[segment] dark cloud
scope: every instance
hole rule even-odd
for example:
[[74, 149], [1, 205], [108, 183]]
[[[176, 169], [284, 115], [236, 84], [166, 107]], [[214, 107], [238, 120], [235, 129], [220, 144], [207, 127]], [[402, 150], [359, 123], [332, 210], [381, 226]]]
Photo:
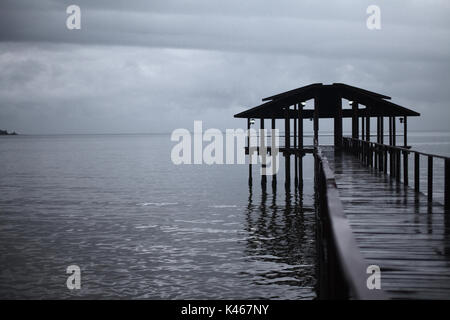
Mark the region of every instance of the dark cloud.
[[[0, 127], [33, 133], [78, 132], [167, 132], [176, 127], [191, 127], [193, 119], [204, 119], [207, 125], [222, 128], [243, 125], [231, 116], [242, 109], [259, 103], [261, 97], [314, 82], [344, 82], [390, 95], [397, 102], [422, 112], [425, 122], [411, 121], [411, 127], [448, 129], [449, 110], [450, 58], [449, 2], [445, 0], [396, 2], [388, 1], [260, 1], [216, 1], [212, 0], [146, 1], [42, 1], [2, 0], [0, 9]], [[70, 31], [65, 28], [66, 6], [76, 3], [82, 8], [82, 30]], [[372, 3], [380, 5], [382, 14], [382, 30], [370, 32], [366, 27], [366, 7]]]

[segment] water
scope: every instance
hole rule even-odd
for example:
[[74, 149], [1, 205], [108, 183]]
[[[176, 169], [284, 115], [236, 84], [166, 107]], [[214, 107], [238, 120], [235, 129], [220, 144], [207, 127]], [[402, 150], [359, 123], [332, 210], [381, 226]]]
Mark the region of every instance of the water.
[[[304, 158], [304, 194], [286, 194], [283, 185], [284, 170], [281, 166], [277, 191], [273, 192], [269, 178], [266, 193], [260, 186], [257, 168], [254, 168], [254, 185], [250, 190], [247, 183], [248, 169], [247, 165], [173, 165], [170, 159], [172, 144], [168, 135], [63, 135], [59, 136], [30, 136], [0, 137], [0, 298], [83, 298], [200, 299], [315, 299], [315, 242], [313, 188], [313, 163], [311, 155]], [[450, 133], [411, 133], [408, 140], [415, 150], [450, 155]], [[66, 267], [73, 264], [80, 266], [82, 271], [81, 290], [69, 291], [66, 286]], [[332, 136], [322, 136], [321, 143], [331, 143]], [[442, 174], [435, 170], [439, 188]]]
[[[305, 160], [305, 191], [303, 197], [286, 195], [281, 180], [277, 193], [273, 193], [269, 182], [267, 193], [262, 192], [255, 167], [255, 184], [250, 193], [247, 183], [248, 166], [242, 165], [188, 165], [174, 166], [169, 157], [173, 145], [168, 135], [78, 135], [74, 136], [31, 136], [1, 137], [0, 142], [0, 280], [0, 298], [74, 298], [229, 299], [310, 299], [315, 297], [315, 259], [312, 160]], [[80, 266], [82, 273], [82, 290], [71, 291], [66, 288], [66, 267], [72, 264]]]

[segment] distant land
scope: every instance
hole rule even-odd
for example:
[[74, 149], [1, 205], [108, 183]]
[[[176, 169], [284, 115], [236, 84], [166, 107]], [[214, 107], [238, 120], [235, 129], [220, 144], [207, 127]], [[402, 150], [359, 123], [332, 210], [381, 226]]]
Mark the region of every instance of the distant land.
[[10, 133], [6, 130], [0, 130], [0, 135], [16, 135], [18, 134], [14, 131], [11, 133]]

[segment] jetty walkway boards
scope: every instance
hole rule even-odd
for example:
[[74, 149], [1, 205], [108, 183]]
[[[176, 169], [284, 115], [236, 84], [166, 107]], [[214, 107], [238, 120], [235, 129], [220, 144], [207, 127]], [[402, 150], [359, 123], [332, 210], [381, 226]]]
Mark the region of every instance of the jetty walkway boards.
[[378, 265], [381, 269], [381, 285], [387, 296], [392, 299], [450, 299], [450, 216], [444, 214], [444, 208], [442, 204], [435, 202], [429, 203], [426, 196], [413, 190], [372, 168], [362, 165], [357, 157], [345, 151], [335, 153], [333, 147], [322, 149], [335, 175], [336, 182], [345, 213], [350, 224], [358, 246], [363, 256], [369, 264]]

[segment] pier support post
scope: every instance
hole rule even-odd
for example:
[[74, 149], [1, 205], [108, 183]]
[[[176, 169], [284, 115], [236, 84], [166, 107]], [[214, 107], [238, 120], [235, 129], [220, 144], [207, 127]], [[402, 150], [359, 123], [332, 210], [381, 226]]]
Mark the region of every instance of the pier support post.
[[361, 118], [361, 140], [363, 140], [364, 142], [365, 138], [365, 118], [363, 115]]
[[383, 147], [383, 159], [384, 157], [383, 162], [384, 162], [383, 165], [383, 171], [386, 175], [388, 173], [388, 169], [387, 168], [388, 164], [387, 157], [388, 159], [388, 155], [386, 147]]
[[407, 118], [405, 115], [403, 119], [404, 125], [404, 146], [406, 149], [407, 145]]
[[294, 107], [294, 113], [295, 115], [293, 119], [294, 125], [294, 135], [293, 139], [294, 149], [294, 183], [296, 189], [298, 186], [298, 155], [297, 144], [298, 140], [297, 135], [297, 104], [295, 104]]
[[393, 145], [392, 130], [392, 117], [390, 117], [388, 118], [389, 122], [389, 145]]
[[274, 151], [275, 146], [276, 144], [275, 140], [276, 140], [275, 134], [276, 124], [276, 120], [277, 119], [273, 118], [271, 120], [271, 130], [272, 128], [271, 135], [271, 146], [272, 166], [273, 169], [272, 174], [272, 188], [276, 187], [277, 179], [276, 170], [275, 172], [276, 155]]
[[285, 109], [285, 154], [284, 152], [285, 160], [285, 185], [286, 189], [290, 189], [290, 113], [289, 115], [290, 110], [288, 106]]
[[432, 156], [428, 156], [428, 201], [431, 202], [432, 202], [433, 196], [433, 158]]
[[303, 184], [303, 111], [303, 105], [301, 102], [298, 106], [298, 148], [300, 153], [299, 154], [299, 185], [298, 183], [299, 188], [302, 188]]
[[358, 103], [354, 101], [352, 103], [352, 138], [354, 139], [358, 139], [359, 137], [359, 132], [358, 109]]
[[366, 119], [366, 141], [370, 141], [370, 111], [369, 107], [366, 107], [367, 112]]
[[403, 165], [404, 181], [404, 185], [407, 186], [408, 186], [408, 153], [407, 151], [403, 151]]
[[420, 155], [419, 153], [415, 153], [414, 156], [414, 164], [415, 162], [414, 169], [414, 188], [416, 192], [419, 192], [420, 190]]
[[392, 128], [393, 138], [392, 136], [393, 141], [392, 145], [395, 146], [396, 146], [396, 121], [395, 123], [396, 117], [392, 117]]
[[314, 141], [313, 145], [316, 146], [318, 146], [319, 140], [318, 136], [319, 126], [319, 97], [320, 96], [316, 95], [314, 101]]
[[336, 113], [334, 119], [334, 140], [335, 150], [341, 148], [342, 146], [342, 140], [343, 136], [342, 127], [343, 121], [342, 100], [339, 94], [339, 93], [336, 92], [335, 102], [336, 106]]
[[265, 130], [264, 123], [264, 118], [260, 118], [260, 145], [259, 150], [261, 157], [262, 161], [261, 165], [262, 167], [262, 171], [261, 182], [262, 186], [265, 186], [267, 182], [266, 169], [266, 163], [267, 151], [265, 147], [265, 139], [264, 128]]
[[450, 214], [450, 159], [445, 159], [445, 183], [445, 189], [444, 193], [445, 201], [444, 200], [445, 212], [446, 214]]
[[250, 149], [251, 151], [250, 144], [250, 132], [251, 122], [250, 118], [247, 118], [247, 131], [248, 135], [247, 139], [247, 143], [249, 158], [249, 170], [248, 183], [250, 187], [252, 184], [252, 167]]

